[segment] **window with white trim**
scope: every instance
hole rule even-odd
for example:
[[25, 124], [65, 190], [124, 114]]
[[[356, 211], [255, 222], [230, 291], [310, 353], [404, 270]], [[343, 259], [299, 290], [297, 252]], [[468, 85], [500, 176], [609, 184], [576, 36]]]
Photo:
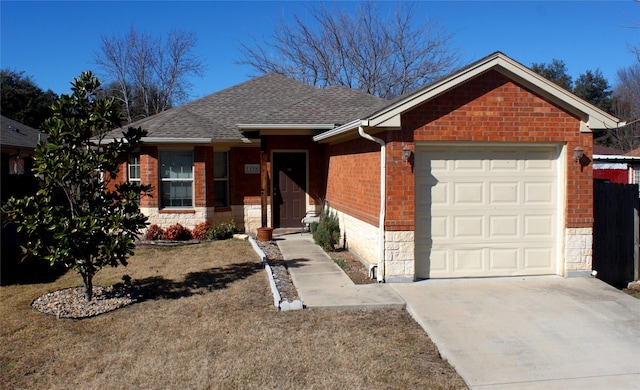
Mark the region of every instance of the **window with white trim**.
[[214, 203], [215, 207], [229, 207], [229, 191], [228, 158], [228, 152], [214, 152]]
[[140, 170], [141, 172], [140, 155], [138, 152], [133, 154], [129, 155], [128, 168], [128, 181], [140, 184], [141, 179]]
[[160, 151], [160, 173], [161, 189], [160, 193], [161, 201], [161, 207], [193, 207], [193, 151]]

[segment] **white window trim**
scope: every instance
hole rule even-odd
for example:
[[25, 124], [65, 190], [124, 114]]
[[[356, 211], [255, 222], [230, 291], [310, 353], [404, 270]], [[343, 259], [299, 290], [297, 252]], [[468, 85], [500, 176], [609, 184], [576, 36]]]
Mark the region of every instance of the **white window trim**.
[[[177, 149], [162, 149], [158, 151], [158, 179], [160, 183], [159, 190], [160, 209], [165, 210], [186, 210], [193, 209], [195, 205], [195, 169], [194, 165], [195, 153], [193, 149], [188, 149], [181, 148]], [[190, 152], [192, 157], [191, 162], [191, 178], [162, 178], [162, 153], [183, 153], [185, 152]], [[191, 206], [171, 206], [165, 205], [165, 199], [163, 196], [162, 184], [165, 182], [191, 182]]]
[[[219, 150], [221, 151], [214, 150], [214, 162], [215, 160], [215, 153], [225, 153], [226, 161], [225, 167], [226, 167], [225, 177], [216, 178], [214, 174], [214, 182], [226, 182], [225, 189], [225, 193], [226, 191], [225, 197], [227, 201], [227, 204], [222, 206], [214, 206], [216, 207], [225, 208], [230, 207], [230, 195], [229, 172], [229, 150]], [[215, 173], [215, 167], [214, 170]], [[214, 187], [215, 189], [215, 184]]]

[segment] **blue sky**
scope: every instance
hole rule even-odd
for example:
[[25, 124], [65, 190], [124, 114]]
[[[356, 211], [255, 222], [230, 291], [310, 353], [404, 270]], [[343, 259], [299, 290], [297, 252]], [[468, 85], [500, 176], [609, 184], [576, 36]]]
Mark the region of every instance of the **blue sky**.
[[[57, 93], [68, 93], [70, 81], [84, 70], [98, 70], [94, 63], [94, 55], [100, 46], [101, 36], [124, 35], [132, 25], [139, 31], [163, 36], [173, 28], [196, 32], [198, 39], [197, 53], [208, 65], [203, 78], [193, 79], [192, 98], [198, 98], [244, 81], [255, 75], [252, 69], [234, 64], [240, 57], [240, 42], [250, 42], [252, 37], [268, 37], [280, 18], [303, 12], [308, 3], [291, 1], [245, 1], [235, 2], [213, 1], [179, 2], [157, 1], [116, 2], [77, 1], [73, 2], [0, 1], [0, 67], [24, 72], [43, 89], [51, 89]], [[634, 58], [629, 49], [631, 45], [640, 47], [640, 3], [629, 0], [619, 1], [561, 1], [549, 2], [527, 1], [422, 1], [417, 3], [414, 22], [436, 20], [453, 35], [452, 47], [459, 50], [461, 66], [477, 60], [495, 51], [501, 51], [528, 67], [534, 62], [550, 63], [553, 58], [564, 60], [574, 80], [587, 69], [600, 69], [611, 85], [616, 85], [616, 71], [633, 64]], [[380, 2], [382, 9], [391, 12], [397, 3]], [[340, 7], [355, 8], [355, 2], [337, 2]]]

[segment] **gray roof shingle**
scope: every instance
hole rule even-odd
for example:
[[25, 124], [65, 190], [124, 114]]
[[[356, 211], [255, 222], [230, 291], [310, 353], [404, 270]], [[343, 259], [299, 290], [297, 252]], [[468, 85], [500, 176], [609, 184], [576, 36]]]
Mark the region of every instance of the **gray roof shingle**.
[[45, 135], [39, 131], [33, 128], [11, 119], [4, 116], [0, 116], [0, 143], [2, 146], [11, 147], [35, 149], [37, 142], [41, 139], [46, 139]]
[[340, 86], [335, 86], [325, 89], [320, 89], [274, 73], [269, 73], [248, 81], [133, 123], [129, 126], [140, 127], [149, 131], [148, 137], [159, 138], [211, 138], [215, 140], [238, 140], [242, 137], [237, 124], [334, 124], [343, 123], [356, 119], [361, 115], [388, 104], [387, 100]]

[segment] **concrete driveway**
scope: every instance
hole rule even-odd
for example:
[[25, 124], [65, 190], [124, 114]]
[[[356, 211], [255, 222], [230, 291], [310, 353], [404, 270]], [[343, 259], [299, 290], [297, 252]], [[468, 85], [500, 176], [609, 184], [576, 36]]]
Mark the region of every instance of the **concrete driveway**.
[[545, 276], [540, 277], [457, 280], [431, 280], [408, 284], [390, 284], [406, 302], [408, 310], [426, 331], [438, 347], [443, 357], [451, 363], [472, 389], [640, 389], [640, 300], [629, 296], [594, 278], [567, 278]]

